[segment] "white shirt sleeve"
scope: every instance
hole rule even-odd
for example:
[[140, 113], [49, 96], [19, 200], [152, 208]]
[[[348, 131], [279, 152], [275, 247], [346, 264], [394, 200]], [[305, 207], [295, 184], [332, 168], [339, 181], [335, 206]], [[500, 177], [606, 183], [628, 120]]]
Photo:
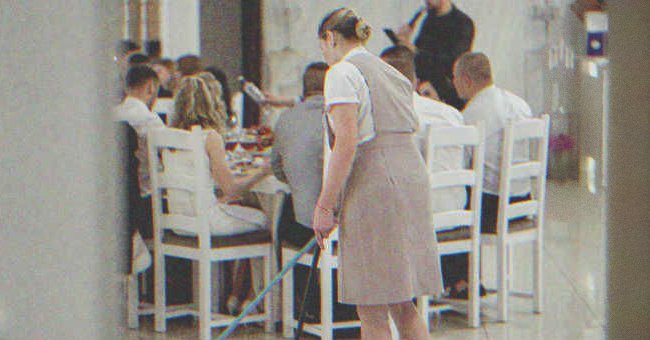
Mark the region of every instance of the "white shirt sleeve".
[[373, 117], [371, 113], [372, 107], [369, 90], [364, 77], [356, 66], [344, 60], [332, 66], [326, 75], [324, 92], [326, 112], [330, 110], [332, 105], [341, 104], [359, 104], [357, 116], [358, 128], [358, 143], [364, 143], [374, 138], [375, 134]]
[[135, 119], [128, 122], [136, 131], [140, 135], [146, 135], [148, 129], [165, 127], [164, 123], [157, 115], [153, 113], [149, 115], [141, 115]]
[[330, 68], [326, 75], [324, 92], [325, 102], [327, 108], [335, 104], [361, 104], [360, 94], [359, 92], [365, 81], [359, 70], [355, 66], [350, 63], [345, 61], [341, 61]]

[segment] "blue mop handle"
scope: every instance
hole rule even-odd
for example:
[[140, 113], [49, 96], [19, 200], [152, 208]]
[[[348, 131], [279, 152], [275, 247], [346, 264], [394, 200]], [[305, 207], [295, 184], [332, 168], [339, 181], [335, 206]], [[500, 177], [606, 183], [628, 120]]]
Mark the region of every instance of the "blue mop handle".
[[[223, 340], [233, 333], [243, 318], [259, 304], [262, 299], [272, 288], [276, 284], [281, 280], [286, 273], [296, 265], [298, 261], [303, 255], [311, 250], [316, 244], [316, 239], [312, 237], [312, 240], [304, 246], [296, 256], [290, 260], [280, 273], [277, 274], [273, 279], [255, 299], [247, 306], [218, 338], [218, 340]], [[266, 308], [270, 308], [270, 306], [266, 306]]]

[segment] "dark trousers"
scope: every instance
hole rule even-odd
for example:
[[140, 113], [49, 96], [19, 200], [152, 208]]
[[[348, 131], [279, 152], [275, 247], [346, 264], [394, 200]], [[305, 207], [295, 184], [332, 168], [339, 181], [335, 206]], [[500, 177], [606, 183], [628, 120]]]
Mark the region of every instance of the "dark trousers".
[[[451, 255], [442, 256], [441, 259], [444, 286], [449, 287], [461, 280], [468, 280], [469, 257], [468, 254], [455, 254]], [[499, 201], [499, 196], [486, 193], [482, 193], [481, 220], [481, 233], [494, 233], [496, 229]], [[521, 196], [511, 196], [509, 200], [512, 203], [530, 200], [530, 194]]]
[[292, 197], [289, 195], [285, 201], [278, 229], [278, 236], [280, 241], [288, 243], [295, 247], [303, 248], [314, 236], [314, 233], [312, 229], [299, 223], [295, 220], [295, 216], [293, 208]]
[[[278, 235], [281, 241], [300, 248], [304, 247], [314, 236], [313, 230], [295, 221], [295, 217], [291, 197], [286, 200], [284, 207], [278, 230]], [[304, 293], [311, 268], [308, 266], [297, 264], [294, 270], [294, 317], [298, 318]], [[319, 277], [316, 275], [316, 289], [312, 292], [311, 299], [306, 302], [306, 322], [320, 322], [320, 307], [321, 299]], [[343, 304], [336, 302], [338, 297], [337, 289], [333, 289], [334, 313], [334, 321], [349, 320], [357, 320], [356, 308], [352, 305]], [[334, 270], [334, 275], [333, 282], [337, 282], [337, 270]]]
[[151, 203], [151, 196], [145, 197], [140, 197], [138, 193], [135, 194], [131, 194], [128, 201], [129, 205], [128, 210], [128, 248], [127, 257], [126, 261], [128, 270], [129, 273], [131, 269], [131, 262], [133, 251], [133, 235], [138, 231], [144, 240], [149, 239], [153, 237], [153, 223]]

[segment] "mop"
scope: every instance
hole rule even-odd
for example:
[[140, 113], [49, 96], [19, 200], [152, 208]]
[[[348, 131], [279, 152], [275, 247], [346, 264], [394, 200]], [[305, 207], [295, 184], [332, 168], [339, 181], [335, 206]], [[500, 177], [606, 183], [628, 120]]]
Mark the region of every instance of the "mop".
[[[316, 239], [314, 238], [303, 247], [295, 257], [290, 260], [287, 264], [262, 291], [231, 323], [218, 338], [218, 340], [224, 340], [233, 333], [243, 318], [248, 314], [260, 303], [263, 298], [272, 288], [276, 284], [281, 281], [285, 274], [297, 264], [299, 259], [316, 245]], [[306, 289], [304, 294], [298, 321], [298, 327], [296, 331], [294, 339], [300, 339], [302, 332], [305, 314], [305, 305], [313, 286], [312, 281], [316, 282], [313, 277], [317, 269], [317, 264], [320, 253], [320, 248], [317, 247], [312, 260], [312, 267], [309, 275]]]

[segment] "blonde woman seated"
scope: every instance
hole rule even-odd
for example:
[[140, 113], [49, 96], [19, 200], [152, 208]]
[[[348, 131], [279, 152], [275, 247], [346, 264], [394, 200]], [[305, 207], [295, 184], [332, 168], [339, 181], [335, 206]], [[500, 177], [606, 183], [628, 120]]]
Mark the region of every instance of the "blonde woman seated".
[[[181, 129], [190, 130], [192, 126], [200, 125], [205, 132], [205, 154], [208, 160], [209, 169], [205, 169], [215, 181], [217, 186], [223, 194], [218, 200], [216, 196], [210, 196], [210, 225], [212, 235], [223, 236], [249, 232], [266, 228], [266, 218], [263, 212], [254, 208], [231, 204], [255, 184], [271, 173], [270, 166], [266, 164], [259, 168], [251, 171], [251, 175], [244, 177], [235, 177], [231, 172], [227, 161], [223, 136], [224, 130], [224, 119], [216, 111], [212, 92], [206, 82], [198, 77], [187, 77], [182, 80], [175, 98], [175, 105], [176, 119], [172, 126]], [[174, 213], [183, 213], [191, 202], [189, 194], [184, 198], [181, 192], [170, 192], [169, 197], [170, 210]], [[191, 159], [184, 161], [182, 157], [175, 157], [176, 163], [166, 165], [173, 168], [177, 167], [180, 171], [191, 166]]]
[[[213, 89], [207, 81], [197, 76], [183, 77], [175, 98], [175, 106], [176, 118], [172, 126], [181, 129], [190, 130], [192, 126], [200, 125], [205, 132], [205, 156], [210, 167], [205, 169], [209, 174], [223, 194], [218, 199], [216, 195], [211, 196], [209, 204], [211, 208], [208, 213], [210, 222], [211, 234], [217, 236], [224, 236], [250, 232], [267, 228], [267, 219], [263, 212], [258, 209], [238, 205], [231, 203], [237, 200], [255, 184], [271, 173], [270, 165], [266, 163], [261, 167], [252, 171], [251, 175], [244, 177], [235, 177], [230, 171], [226, 156], [223, 134], [225, 129], [225, 115], [216, 110], [225, 106], [215, 103], [216, 98]], [[238, 311], [242, 304], [241, 299], [251, 300], [254, 296], [253, 284], [249, 285], [250, 289], [244, 293], [244, 281], [249, 280], [250, 266], [249, 261], [238, 261], [233, 275], [232, 290], [228, 299], [227, 306], [229, 311], [234, 314]], [[191, 197], [188, 192], [170, 191], [168, 195], [170, 212], [183, 214], [191, 211]], [[174, 161], [166, 164], [166, 168], [180, 171], [189, 170], [192, 164], [190, 158], [172, 157]]]

